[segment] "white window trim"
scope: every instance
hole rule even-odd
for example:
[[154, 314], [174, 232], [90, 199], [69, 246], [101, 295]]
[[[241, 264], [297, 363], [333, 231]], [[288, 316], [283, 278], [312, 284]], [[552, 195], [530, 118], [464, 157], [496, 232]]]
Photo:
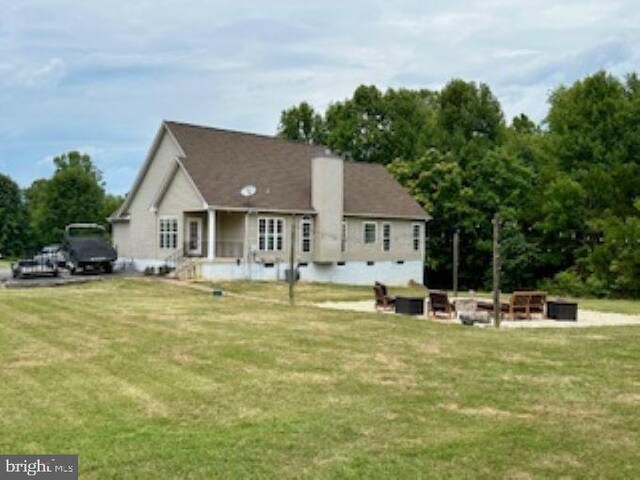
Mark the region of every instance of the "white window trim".
[[[418, 223], [412, 223], [411, 228], [411, 233], [412, 251], [417, 252], [421, 252], [423, 247], [423, 233], [422, 224]], [[418, 227], [418, 239], [417, 237], [418, 245], [418, 249], [415, 248], [415, 243], [416, 239], [415, 232], [416, 227]]]
[[[286, 225], [284, 217], [266, 216], [257, 217], [256, 230], [256, 235], [258, 251], [265, 252], [280, 252], [285, 251], [285, 229]], [[270, 234], [268, 232], [268, 225], [270, 219], [274, 222], [274, 231], [272, 235], [273, 237], [273, 249], [268, 249], [268, 238]], [[265, 236], [264, 249], [260, 249], [260, 221], [265, 219]], [[280, 234], [281, 238], [281, 249], [277, 249], [277, 240], [278, 236], [277, 231], [277, 223], [278, 221], [282, 222], [282, 230]]]
[[[158, 224], [157, 222], [158, 231], [157, 240], [158, 244], [158, 248], [164, 251], [167, 250], [175, 250], [179, 248], [180, 242], [180, 236], [179, 234], [180, 228], [178, 216], [172, 215], [164, 215], [158, 217]], [[163, 232], [161, 226], [162, 222], [166, 222], [169, 221], [175, 221], [175, 230]], [[166, 235], [165, 240], [170, 239], [172, 235], [175, 235], [175, 247], [167, 246], [167, 241], [163, 247], [161, 240], [161, 235]], [[169, 244], [172, 242], [168, 242]]]
[[[313, 223], [312, 219], [308, 218], [303, 218], [300, 223], [299, 234], [300, 232], [300, 253], [311, 253], [313, 250]], [[308, 236], [309, 244], [309, 250], [305, 251], [303, 247], [305, 238], [304, 237], [304, 227], [305, 223], [309, 225], [309, 238]]]
[[[384, 222], [382, 223], [381, 234], [381, 249], [383, 252], [387, 252], [391, 251], [392, 245], [392, 224], [389, 222]], [[389, 242], [389, 248], [385, 250], [385, 226], [389, 226], [389, 236], [388, 238]]]
[[[374, 245], [377, 243], [378, 239], [378, 233], [377, 222], [363, 222], [363, 227], [362, 234], [363, 244], [366, 245]], [[366, 239], [366, 228], [369, 224], [374, 226], [374, 241], [372, 242], [367, 242]]]

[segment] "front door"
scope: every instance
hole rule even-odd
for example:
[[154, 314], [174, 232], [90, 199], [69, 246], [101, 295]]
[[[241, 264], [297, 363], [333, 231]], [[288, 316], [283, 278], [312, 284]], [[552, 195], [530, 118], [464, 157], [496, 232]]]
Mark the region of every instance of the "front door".
[[187, 251], [188, 255], [194, 256], [198, 256], [202, 255], [202, 219], [198, 218], [189, 218], [187, 222]]

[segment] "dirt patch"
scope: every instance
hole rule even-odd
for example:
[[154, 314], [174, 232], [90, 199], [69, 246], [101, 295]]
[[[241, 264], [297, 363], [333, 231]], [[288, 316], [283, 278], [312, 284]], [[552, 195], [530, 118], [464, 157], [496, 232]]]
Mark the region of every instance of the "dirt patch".
[[506, 418], [529, 419], [534, 418], [533, 414], [521, 412], [512, 412], [487, 406], [477, 407], [465, 407], [455, 403], [449, 403], [447, 404], [440, 404], [439, 407], [449, 411], [456, 412], [466, 415], [494, 418]]

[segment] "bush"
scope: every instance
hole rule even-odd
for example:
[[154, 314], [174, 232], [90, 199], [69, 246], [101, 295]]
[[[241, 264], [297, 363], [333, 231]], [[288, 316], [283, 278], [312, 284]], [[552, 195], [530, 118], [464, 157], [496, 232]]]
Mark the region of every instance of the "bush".
[[151, 276], [156, 274], [156, 270], [155, 267], [149, 266], [144, 269], [144, 275], [147, 276]]
[[577, 272], [573, 269], [569, 269], [558, 273], [551, 279], [546, 279], [539, 283], [541, 289], [553, 294], [578, 297], [588, 296], [589, 294], [593, 293]]
[[158, 268], [158, 275], [164, 276], [168, 274], [172, 271], [172, 268], [166, 264], [164, 264], [159, 267]]

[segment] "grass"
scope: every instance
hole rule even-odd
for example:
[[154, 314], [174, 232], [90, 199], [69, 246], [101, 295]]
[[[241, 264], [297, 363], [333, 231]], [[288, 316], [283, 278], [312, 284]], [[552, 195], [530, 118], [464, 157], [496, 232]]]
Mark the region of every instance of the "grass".
[[350, 313], [272, 304], [206, 293], [148, 280], [123, 279], [54, 289], [0, 290], [0, 451], [7, 453], [80, 453], [81, 478], [297, 478], [306, 476], [318, 478], [639, 478], [640, 470], [640, 329], [632, 327], [499, 331], [438, 324], [402, 316]]
[[[330, 301], [344, 301], [373, 300], [373, 291], [371, 286], [361, 286], [300, 282], [295, 286], [295, 296], [298, 303], [306, 304]], [[288, 302], [289, 288], [288, 284], [284, 282], [249, 281], [231, 281], [227, 282], [204, 283], [231, 293], [265, 299]], [[390, 295], [416, 295], [425, 296], [429, 293], [421, 284], [409, 287], [390, 287], [389, 291]]]
[[3, 270], [10, 269], [11, 265], [11, 261], [3, 259], [1, 259], [0, 262], [0, 270]]

